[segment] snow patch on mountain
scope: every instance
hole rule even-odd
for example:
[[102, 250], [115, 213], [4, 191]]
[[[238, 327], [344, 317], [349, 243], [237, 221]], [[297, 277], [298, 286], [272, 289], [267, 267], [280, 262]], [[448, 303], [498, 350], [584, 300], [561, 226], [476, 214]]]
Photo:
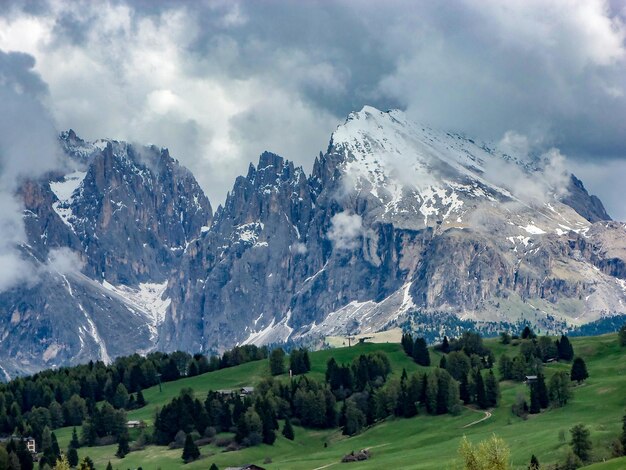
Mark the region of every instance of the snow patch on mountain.
[[[245, 340], [241, 344], [245, 345], [248, 344], [260, 345], [285, 342], [293, 333], [293, 328], [290, 327], [288, 323], [291, 318], [291, 311], [288, 311], [286, 316], [278, 322], [273, 318], [268, 326], [258, 331], [253, 330]], [[260, 316], [257, 321], [261, 318]]]
[[171, 303], [171, 299], [164, 296], [167, 286], [167, 281], [160, 283], [141, 283], [135, 288], [123, 285], [115, 286], [104, 280], [101, 286], [110, 291], [123, 298], [133, 313], [138, 313], [146, 316], [149, 321], [148, 325], [152, 334], [152, 339], [156, 341], [158, 328], [165, 319], [166, 312]]
[[79, 171], [75, 171], [64, 176], [61, 180], [53, 181], [49, 183], [51, 189], [58, 200], [52, 204], [53, 209], [59, 216], [64, 223], [73, 230], [75, 230], [71, 222], [74, 217], [71, 207], [72, 198], [74, 194], [80, 186], [86, 175], [86, 172]]

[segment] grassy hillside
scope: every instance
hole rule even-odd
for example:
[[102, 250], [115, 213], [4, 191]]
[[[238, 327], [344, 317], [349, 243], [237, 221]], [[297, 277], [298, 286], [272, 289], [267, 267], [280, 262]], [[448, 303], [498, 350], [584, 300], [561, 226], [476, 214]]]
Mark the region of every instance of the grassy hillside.
[[[554, 463], [562, 458], [568, 448], [569, 428], [578, 423], [588, 424], [594, 445], [593, 454], [595, 460], [610, 459], [610, 442], [620, 433], [622, 417], [626, 409], [626, 349], [618, 347], [616, 335], [571, 339], [576, 353], [587, 361], [590, 377], [585, 384], [574, 388], [573, 398], [566, 407], [531, 416], [524, 422], [509, 411], [517, 393], [528, 393], [525, 385], [508, 382], [501, 382], [502, 402], [489, 418], [469, 427], [464, 427], [484, 416], [483, 412], [466, 409], [458, 416], [420, 416], [410, 419], [389, 419], [352, 438], [343, 437], [339, 431], [315, 431], [296, 428], [296, 440], [292, 442], [279, 436], [273, 447], [264, 445], [227, 453], [212, 445], [201, 447], [202, 459], [186, 465], [182, 465], [181, 451], [152, 446], [143, 451], [133, 452], [121, 461], [113, 456], [117, 446], [109, 446], [79, 449], [79, 455], [89, 455], [100, 469], [110, 460], [115, 468], [172, 469], [180, 468], [193, 469], [208, 468], [214, 461], [220, 468], [254, 462], [269, 469], [313, 469], [338, 465], [341, 457], [352, 450], [371, 448], [372, 457], [369, 461], [350, 464], [350, 468], [381, 468], [385, 466], [412, 469], [431, 469], [454, 468], [459, 439], [464, 435], [474, 442], [487, 438], [495, 432], [510, 445], [515, 468], [527, 468], [531, 454], [535, 454], [542, 464]], [[170, 401], [182, 388], [191, 387], [199, 398], [204, 399], [208, 390], [253, 385], [261, 378], [268, 375], [268, 361], [257, 361], [191, 378], [163, 384], [161, 393], [158, 386], [143, 391], [148, 404], [145, 408], [128, 413], [128, 418], [152, 422], [156, 408]], [[339, 362], [348, 362], [361, 353], [382, 350], [389, 356], [395, 374], [399, 375], [404, 367], [409, 373], [422, 369], [405, 356], [399, 344], [366, 344], [311, 353], [312, 375], [322, 378], [328, 358], [333, 357]], [[486, 344], [499, 356], [505, 352], [511, 356], [516, 355], [517, 345], [500, 345], [496, 340], [487, 340]], [[626, 468], [624, 458], [588, 467], [600, 470]], [[66, 448], [72, 429], [65, 428], [56, 431], [61, 447]], [[569, 364], [550, 364], [545, 369], [547, 377], [559, 370], [569, 370]], [[431, 352], [433, 364], [438, 364], [438, 355]], [[262, 464], [267, 457], [273, 463]]]

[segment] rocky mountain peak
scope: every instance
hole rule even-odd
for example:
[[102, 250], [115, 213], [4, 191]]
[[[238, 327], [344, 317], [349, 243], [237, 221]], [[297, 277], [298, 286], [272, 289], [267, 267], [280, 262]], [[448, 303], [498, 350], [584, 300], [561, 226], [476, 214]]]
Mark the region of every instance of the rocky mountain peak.
[[[581, 181], [564, 171], [558, 152], [532, 158], [503, 152], [493, 145], [415, 123], [399, 110], [383, 112], [368, 106], [350, 115], [333, 133], [327, 151], [316, 159], [310, 176], [290, 161], [266, 151], [236, 181], [216, 215], [193, 176], [164, 149], [111, 140], [85, 141], [70, 130], [59, 137], [68, 156], [68, 170], [22, 186], [28, 242], [23, 248], [39, 265], [41, 283], [0, 295], [2, 339], [11, 327], [27, 333], [1, 345], [0, 362], [10, 372], [27, 363], [31, 370], [88, 358], [110, 359], [119, 353], [153, 349], [219, 352], [236, 344], [293, 342], [319, 345], [326, 335], [369, 333], [396, 327], [412, 328], [432, 337], [454, 333], [462, 321], [484, 331], [528, 322], [549, 333], [626, 311], [626, 254], [624, 224], [602, 221], [608, 216], [598, 199], [588, 194]], [[71, 270], [58, 262], [60, 250], [79, 267]]]

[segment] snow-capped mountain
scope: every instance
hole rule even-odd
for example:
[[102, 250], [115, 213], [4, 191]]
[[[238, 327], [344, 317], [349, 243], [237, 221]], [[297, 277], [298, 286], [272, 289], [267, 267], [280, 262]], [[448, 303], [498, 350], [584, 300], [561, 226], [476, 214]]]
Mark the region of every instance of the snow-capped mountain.
[[66, 153], [66, 170], [23, 185], [19, 191], [24, 204], [23, 217], [29, 242], [20, 247], [24, 258], [32, 262], [34, 275], [32, 280], [21, 287], [0, 293], [0, 363], [6, 374], [32, 372], [42, 368], [97, 359], [109, 361], [115, 356], [153, 349], [157, 339], [157, 331], [170, 301], [162, 298], [168, 279], [180, 261], [187, 243], [211, 223], [212, 207], [191, 173], [171, 158], [166, 150], [153, 147], [140, 147], [110, 140], [85, 142], [70, 131], [61, 135], [61, 143]]
[[315, 342], [327, 335], [374, 332], [396, 326], [432, 329], [434, 335], [443, 333], [451, 318], [469, 320], [478, 328], [527, 321], [545, 331], [558, 331], [626, 311], [626, 225], [611, 221], [598, 199], [587, 194], [582, 182], [567, 172], [557, 151], [531, 156], [413, 123], [400, 111], [382, 112], [368, 106], [350, 116], [332, 135], [328, 149], [316, 159], [311, 174], [268, 151], [238, 179], [215, 215], [193, 176], [170, 157], [166, 150], [111, 141], [83, 142], [71, 131], [60, 136], [68, 159], [67, 171], [25, 184], [21, 190], [29, 242], [22, 250], [39, 267], [37, 282], [0, 294], [0, 365], [11, 375], [44, 367], [153, 349], [199, 351], [219, 351], [240, 343]]
[[414, 322], [429, 315], [450, 315], [470, 320], [511, 323], [527, 320], [548, 332], [618, 313], [625, 313], [624, 268], [625, 225], [611, 222], [600, 202], [587, 194], [579, 180], [567, 173], [557, 152], [531, 157], [509, 155], [492, 146], [409, 122], [401, 111], [383, 112], [369, 107], [353, 114], [333, 133], [327, 153], [318, 158], [308, 179], [290, 163], [272, 154], [262, 154], [259, 165], [237, 180], [223, 208], [218, 209], [211, 230], [187, 248], [181, 264], [181, 274], [167, 288], [172, 301], [160, 334], [161, 348], [219, 349], [238, 342], [262, 343], [312, 339], [331, 334], [365, 333]]

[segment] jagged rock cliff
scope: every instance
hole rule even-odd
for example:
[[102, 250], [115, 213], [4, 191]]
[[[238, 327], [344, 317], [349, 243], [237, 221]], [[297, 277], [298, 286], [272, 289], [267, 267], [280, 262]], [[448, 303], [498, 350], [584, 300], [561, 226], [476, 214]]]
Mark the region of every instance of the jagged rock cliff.
[[579, 180], [564, 171], [554, 153], [536, 157], [510, 156], [489, 145], [412, 123], [398, 110], [384, 113], [368, 107], [349, 116], [333, 135], [327, 152], [316, 160], [311, 176], [275, 155], [263, 154], [258, 164], [236, 182], [223, 208], [218, 209], [212, 228], [187, 248], [179, 273], [167, 289], [172, 301], [160, 335], [160, 347], [219, 350], [241, 341], [259, 343], [312, 338], [329, 334], [369, 332], [420, 319], [420, 315], [440, 313], [481, 322], [529, 321], [548, 332], [624, 311], [625, 225], [611, 222], [598, 199], [589, 196]]
[[566, 171], [556, 150], [542, 155], [511, 155], [492, 145], [413, 123], [400, 111], [382, 112], [368, 106], [350, 116], [332, 135], [328, 149], [315, 160], [311, 174], [268, 151], [238, 179], [215, 215], [193, 176], [170, 157], [166, 150], [106, 140], [85, 143], [71, 131], [60, 136], [67, 158], [67, 169], [21, 186], [28, 243], [21, 247], [24, 257], [31, 259], [37, 276], [28, 284], [0, 294], [0, 366], [10, 375], [90, 359], [109, 360], [117, 355], [154, 349], [217, 352], [241, 343], [315, 342], [327, 335], [374, 332], [396, 326], [430, 328], [436, 337], [452, 319], [466, 319], [477, 328], [492, 328], [523, 321], [552, 332], [626, 312], [626, 225], [609, 219], [600, 201], [587, 193], [581, 181]]
[[33, 275], [30, 283], [0, 294], [0, 363], [7, 374], [31, 372], [47, 367], [96, 359], [108, 361], [117, 356], [153, 348], [157, 338], [157, 326], [162, 320], [168, 301], [161, 298], [168, 279], [178, 265], [188, 241], [196, 237], [210, 224], [212, 213], [209, 202], [191, 173], [172, 159], [166, 149], [134, 146], [126, 143], [108, 140], [86, 143], [71, 131], [61, 134], [61, 143], [66, 155], [65, 171], [53, 173], [40, 180], [25, 182], [19, 190], [24, 206], [24, 220], [28, 241], [21, 248], [24, 257], [33, 263]]

